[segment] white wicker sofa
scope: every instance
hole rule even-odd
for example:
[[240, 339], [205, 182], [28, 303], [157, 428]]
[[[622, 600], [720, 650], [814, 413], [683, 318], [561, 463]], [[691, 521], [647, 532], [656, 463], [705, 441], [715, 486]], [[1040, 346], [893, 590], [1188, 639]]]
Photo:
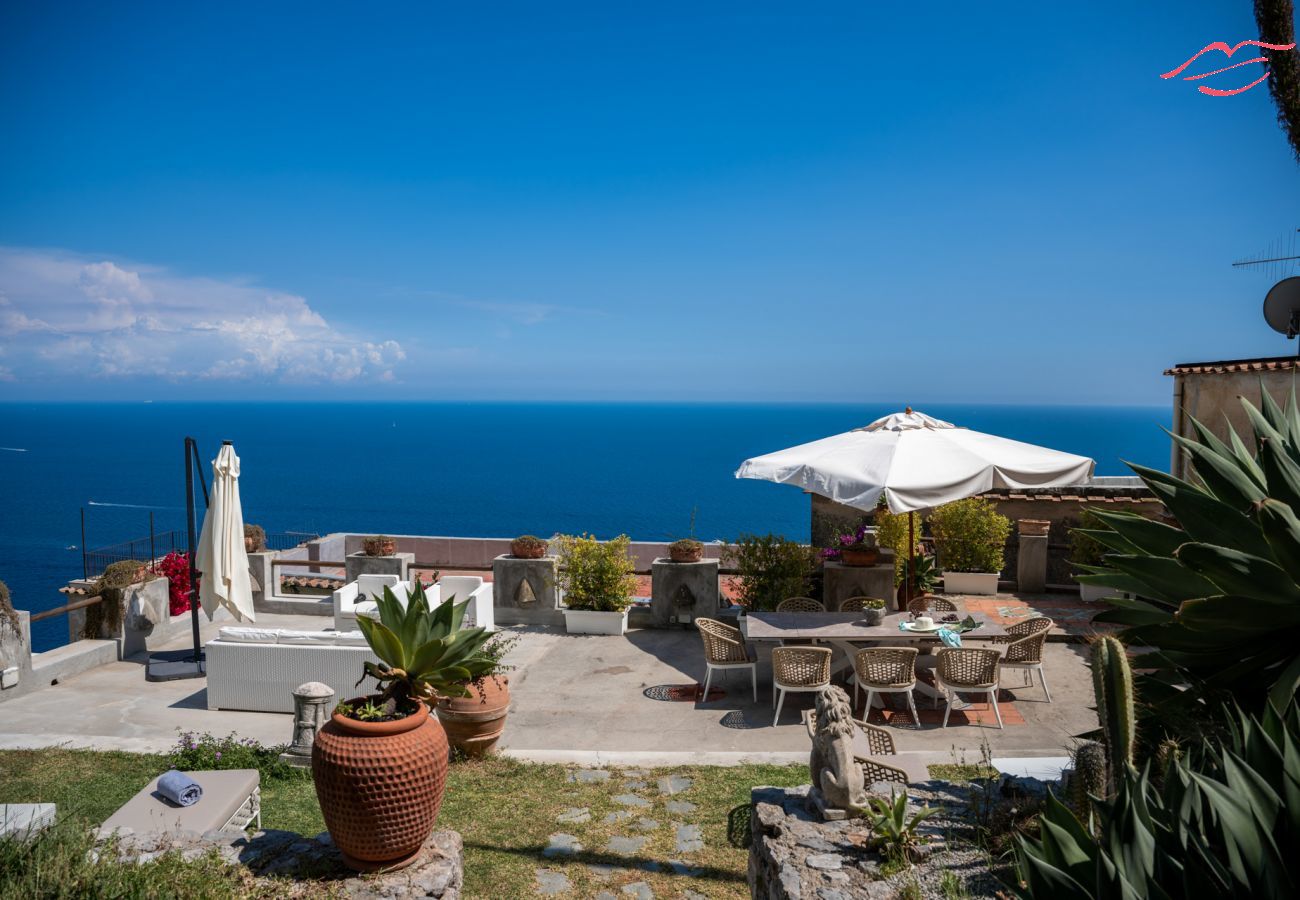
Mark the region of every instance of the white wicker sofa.
[[357, 686], [367, 660], [378, 662], [360, 631], [339, 633], [331, 631], [312, 632], [227, 626], [220, 629], [218, 637], [206, 644], [207, 708], [279, 712], [294, 712], [292, 690], [307, 682], [321, 682], [333, 689], [338, 701], [373, 692], [377, 685], [370, 677]]
[[[357, 580], [334, 592], [333, 597], [335, 631], [346, 632], [357, 628], [357, 616], [376, 609], [373, 598], [389, 586], [403, 605], [411, 590], [411, 583], [400, 581], [396, 575], [360, 575]], [[462, 627], [483, 627], [490, 631], [494, 629], [492, 585], [478, 576], [446, 576], [425, 590], [430, 606], [436, 605], [446, 598], [454, 596], [456, 603], [470, 602]]]

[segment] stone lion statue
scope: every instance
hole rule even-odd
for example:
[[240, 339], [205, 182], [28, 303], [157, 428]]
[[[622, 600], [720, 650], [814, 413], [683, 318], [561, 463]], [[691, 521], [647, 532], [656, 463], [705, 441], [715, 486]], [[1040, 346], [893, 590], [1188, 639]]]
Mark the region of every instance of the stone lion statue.
[[836, 686], [830, 686], [817, 693], [812, 729], [812, 749], [810, 757], [810, 771], [814, 794], [819, 792], [822, 809], [848, 810], [867, 806], [867, 796], [862, 768], [854, 759], [852, 743], [856, 728], [852, 718], [852, 709], [847, 692]]

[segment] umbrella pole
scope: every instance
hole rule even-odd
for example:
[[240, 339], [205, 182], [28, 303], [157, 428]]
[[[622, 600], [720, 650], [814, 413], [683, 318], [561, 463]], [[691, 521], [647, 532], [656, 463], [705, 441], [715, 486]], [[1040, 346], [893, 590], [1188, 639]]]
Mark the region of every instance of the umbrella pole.
[[913, 596], [915, 560], [915, 533], [914, 512], [909, 511], [909, 536], [907, 568], [907, 575], [905, 583], [905, 606], [909, 607]]
[[[192, 649], [158, 652], [149, 656], [146, 667], [146, 681], [165, 681], [204, 677], [206, 673], [205, 666], [205, 656], [202, 650], [199, 624], [196, 558], [196, 510], [194, 491], [194, 473], [199, 464], [196, 440], [187, 436], [184, 441], [188, 554], [190, 581], [189, 595], [193, 642]], [[199, 476], [206, 504], [208, 500], [208, 493], [200, 469]]]

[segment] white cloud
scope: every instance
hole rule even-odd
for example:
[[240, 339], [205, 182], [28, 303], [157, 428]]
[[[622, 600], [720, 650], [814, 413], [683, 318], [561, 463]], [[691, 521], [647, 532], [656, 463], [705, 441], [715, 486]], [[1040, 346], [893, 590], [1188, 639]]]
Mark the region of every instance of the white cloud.
[[89, 258], [66, 252], [0, 247], [0, 348], [6, 351], [7, 366], [0, 372], [0, 381], [59, 374], [106, 377], [155, 376], [177, 380], [192, 378], [292, 382], [394, 380], [393, 368], [406, 357], [396, 340], [368, 340], [328, 321], [302, 297], [239, 281], [177, 275], [161, 268]]

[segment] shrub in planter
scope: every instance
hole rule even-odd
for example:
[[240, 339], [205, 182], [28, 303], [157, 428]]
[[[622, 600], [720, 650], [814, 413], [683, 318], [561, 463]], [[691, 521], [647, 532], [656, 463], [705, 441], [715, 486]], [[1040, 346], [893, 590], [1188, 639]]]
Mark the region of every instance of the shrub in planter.
[[510, 547], [512, 556], [525, 559], [539, 559], [545, 556], [549, 545], [545, 540], [533, 535], [523, 535], [512, 540]]
[[265, 531], [261, 526], [254, 524], [244, 524], [244, 537], [245, 551], [249, 553], [266, 551], [266, 535]]
[[188, 553], [172, 551], [154, 565], [152, 571], [157, 575], [167, 578], [169, 583], [169, 613], [173, 616], [189, 611], [190, 607], [190, 573]]
[[312, 774], [326, 824], [347, 865], [362, 871], [397, 868], [412, 862], [436, 823], [446, 781], [449, 749], [444, 729], [429, 711], [440, 698], [469, 695], [464, 682], [483, 677], [496, 663], [483, 649], [490, 635], [482, 628], [461, 628], [468, 603], [455, 604], [450, 598], [431, 611], [422, 585], [417, 582], [404, 606], [387, 586], [377, 601], [379, 618], [359, 617], [358, 625], [380, 663], [366, 661], [363, 672], [380, 683], [379, 693], [340, 703], [313, 743]]
[[21, 637], [20, 620], [13, 606], [9, 589], [4, 582], [0, 580], [0, 636], [9, 633]]
[[907, 560], [919, 551], [923, 520], [920, 514], [916, 514], [913, 528], [916, 546], [908, 548], [909, 526], [909, 515], [905, 513], [899, 514], [892, 514], [885, 505], [880, 505], [873, 515], [877, 545], [893, 550], [895, 562], [895, 585], [902, 584], [907, 567]]
[[[584, 534], [578, 536], [562, 535], [557, 538], [559, 545], [559, 565], [558, 582], [564, 594], [566, 626], [571, 633], [622, 633], [626, 625], [626, 614], [636, 588], [633, 559], [629, 556], [630, 537], [623, 535], [602, 543], [593, 536]], [[588, 613], [616, 614], [622, 625], [614, 622], [615, 615], [593, 616]]]
[[702, 542], [690, 538], [675, 540], [668, 547], [670, 558], [675, 562], [699, 562], [703, 555], [704, 546]]
[[966, 578], [958, 592], [996, 593], [996, 575], [1003, 569], [1005, 545], [1013, 527], [1010, 519], [998, 513], [992, 503], [982, 498], [966, 498], [936, 508], [929, 517], [930, 528], [938, 547], [939, 559], [945, 574], [945, 589], [952, 593], [954, 586], [947, 577], [949, 573], [961, 574], [974, 573], [994, 576], [990, 590], [987, 586], [965, 585]]
[[879, 551], [876, 534], [865, 522], [853, 532], [838, 535], [835, 540], [833, 546], [820, 552], [823, 559], [838, 559], [848, 566], [873, 566], [879, 561]]
[[371, 557], [392, 556], [396, 554], [396, 540], [386, 535], [374, 535], [363, 539], [363, 549], [366, 555]]
[[87, 599], [97, 596], [101, 598], [101, 602], [85, 608], [85, 617], [82, 633], [84, 639], [97, 639], [106, 634], [115, 634], [120, 628], [123, 617], [123, 602], [125, 589], [136, 583], [141, 583], [156, 577], [141, 560], [122, 560], [108, 565], [97, 581]]
[[724, 558], [737, 572], [735, 580], [738, 601], [749, 610], [773, 610], [781, 601], [790, 597], [809, 595], [818, 554], [813, 548], [774, 534], [758, 535], [742, 534], [733, 545], [728, 545], [724, 550]]

